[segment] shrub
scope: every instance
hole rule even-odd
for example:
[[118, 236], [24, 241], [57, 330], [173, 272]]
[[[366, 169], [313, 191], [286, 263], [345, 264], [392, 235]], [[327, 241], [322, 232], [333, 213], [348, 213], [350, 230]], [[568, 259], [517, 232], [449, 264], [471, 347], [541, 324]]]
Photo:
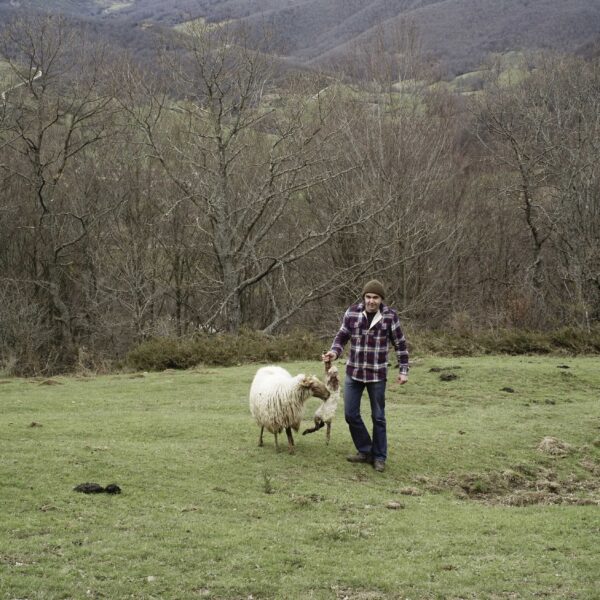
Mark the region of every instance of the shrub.
[[546, 354], [552, 351], [551, 343], [547, 335], [540, 333], [517, 330], [512, 331], [504, 331], [487, 336], [482, 339], [483, 344], [489, 353], [500, 353], [517, 355], [520, 354]]
[[[266, 335], [256, 331], [244, 330], [239, 335], [225, 334], [200, 334], [187, 338], [156, 338], [143, 342], [129, 352], [126, 358], [126, 365], [137, 370], [157, 371], [169, 368], [184, 369], [200, 364], [219, 366], [229, 366], [251, 362], [265, 362], [274, 363], [295, 360], [318, 360], [322, 352], [329, 348], [333, 332], [324, 339], [311, 332], [298, 330], [290, 333], [274, 336]], [[547, 354], [553, 352], [576, 354], [600, 352], [600, 330], [588, 331], [567, 329], [547, 333], [518, 330], [501, 330], [467, 333], [448, 331], [407, 331], [407, 337], [411, 355], [473, 356], [479, 354]], [[389, 358], [395, 363], [392, 353]]]
[[579, 329], [567, 328], [563, 328], [551, 334], [550, 339], [552, 343], [556, 348], [563, 349], [568, 352], [573, 353], [595, 353], [600, 352], [600, 329], [595, 329], [591, 331], [587, 331]]
[[406, 332], [412, 355], [427, 354], [453, 356], [470, 356], [478, 354], [546, 354], [555, 352], [573, 354], [594, 354], [600, 352], [600, 329], [587, 330], [567, 328], [545, 332], [521, 330], [483, 330], [467, 333], [450, 329], [442, 331], [418, 330]]
[[142, 370], [163, 370], [168, 368], [179, 369], [186, 369], [196, 364], [189, 343], [185, 340], [181, 340], [173, 338], [155, 338], [143, 342], [130, 352], [127, 356], [126, 363], [135, 369]]
[[157, 371], [169, 368], [184, 369], [200, 364], [219, 366], [229, 366], [249, 362], [279, 362], [287, 360], [317, 360], [323, 350], [323, 344], [315, 335], [305, 332], [300, 332], [277, 336], [268, 336], [255, 331], [243, 331], [239, 335], [223, 334], [201, 334], [188, 338], [155, 338], [143, 342], [129, 352], [125, 364], [137, 370]]

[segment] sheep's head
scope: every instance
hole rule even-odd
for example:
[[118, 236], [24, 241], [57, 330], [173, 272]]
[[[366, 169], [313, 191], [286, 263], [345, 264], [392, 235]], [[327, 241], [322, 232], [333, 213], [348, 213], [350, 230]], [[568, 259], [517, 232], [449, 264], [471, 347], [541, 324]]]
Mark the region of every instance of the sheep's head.
[[316, 376], [311, 375], [303, 378], [300, 384], [303, 387], [309, 389], [312, 395], [323, 400], [327, 400], [330, 396], [330, 392], [327, 388], [325, 384], [320, 381]]
[[327, 370], [326, 377], [326, 385], [329, 390], [334, 391], [338, 390], [340, 385], [338, 371], [336, 366], [332, 366]]

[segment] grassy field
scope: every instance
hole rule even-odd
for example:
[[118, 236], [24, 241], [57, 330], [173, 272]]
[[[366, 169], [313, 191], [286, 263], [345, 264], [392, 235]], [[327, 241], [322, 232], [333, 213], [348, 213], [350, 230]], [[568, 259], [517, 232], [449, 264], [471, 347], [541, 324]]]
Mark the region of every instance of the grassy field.
[[198, 17], [198, 18], [182, 22], [174, 26], [174, 29], [183, 32], [183, 33], [194, 32], [195, 28], [199, 28], [200, 32], [204, 29], [208, 30], [208, 31], [223, 27], [233, 22], [233, 20], [225, 20], [218, 22], [214, 22], [208, 23], [204, 17]]
[[[340, 408], [328, 447], [321, 432], [297, 437], [297, 454], [276, 453], [270, 434], [263, 449], [257, 447], [258, 431], [249, 414], [246, 395], [256, 366], [112, 376], [0, 380], [0, 507], [0, 597], [5, 599], [80, 598], [399, 599], [598, 598], [600, 563], [600, 431], [598, 358], [487, 357], [462, 359], [426, 358], [414, 365], [408, 386], [389, 388], [387, 409], [390, 453], [385, 474], [344, 460], [353, 450]], [[81, 482], [118, 483], [123, 493], [88, 495], [72, 491]], [[320, 364], [295, 363], [287, 366], [291, 372], [320, 372]], [[306, 425], [319, 402], [312, 398], [307, 405]]]
[[127, 8], [131, 7], [134, 3], [133, 1], [125, 1], [121, 2], [110, 0], [96, 0], [96, 3], [102, 7], [104, 13], [115, 12]]

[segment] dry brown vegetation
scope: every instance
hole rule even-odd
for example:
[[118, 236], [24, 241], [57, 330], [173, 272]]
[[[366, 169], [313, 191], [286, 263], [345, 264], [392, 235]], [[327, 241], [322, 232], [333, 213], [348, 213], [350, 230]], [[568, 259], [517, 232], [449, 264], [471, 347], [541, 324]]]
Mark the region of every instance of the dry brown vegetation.
[[[459, 498], [492, 504], [518, 507], [522, 506], [563, 504], [568, 505], [600, 505], [600, 465], [588, 456], [581, 461], [579, 466], [592, 474], [584, 478], [575, 471], [559, 477], [554, 468], [520, 464], [500, 472], [470, 473], [453, 473], [442, 478], [431, 478], [427, 476], [419, 476], [414, 479], [418, 487], [414, 489], [437, 493], [452, 491]], [[416, 495], [421, 492], [409, 488], [409, 491], [398, 490], [400, 494]], [[555, 457], [562, 455], [550, 454]]]
[[[510, 86], [500, 64], [489, 64], [480, 92], [467, 99], [429, 84], [430, 71], [409, 28], [396, 30], [394, 53], [385, 52], [385, 36], [355, 53], [353, 84], [309, 71], [286, 72], [239, 32], [193, 24], [178, 48], [167, 43], [153, 54], [153, 70], [113, 53], [60, 18], [30, 18], [13, 21], [3, 30], [1, 48], [12, 74], [0, 112], [0, 273], [0, 359], [4, 372], [53, 372], [68, 368], [98, 368], [150, 338], [191, 339], [196, 335], [259, 330], [265, 334], [310, 327], [326, 337], [338, 327], [341, 310], [358, 295], [365, 278], [376, 276], [386, 281], [388, 298], [411, 329], [442, 328], [453, 333], [439, 339], [438, 351], [453, 353], [466, 346], [478, 331], [491, 329], [491, 350], [547, 352], [554, 344], [568, 352], [582, 330], [592, 337], [600, 319], [600, 168], [596, 159], [600, 145], [599, 63], [562, 55], [531, 56], [516, 67]], [[557, 344], [534, 334], [496, 335], [505, 328], [549, 330], [567, 325]]]

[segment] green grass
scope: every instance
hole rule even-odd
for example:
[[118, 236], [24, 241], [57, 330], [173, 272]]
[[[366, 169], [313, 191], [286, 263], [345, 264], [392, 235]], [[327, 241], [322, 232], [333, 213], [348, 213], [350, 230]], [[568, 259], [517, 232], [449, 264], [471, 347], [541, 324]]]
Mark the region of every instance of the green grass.
[[116, 12], [130, 7], [134, 4], [133, 0], [120, 2], [109, 0], [96, 0], [96, 3], [100, 5], [103, 9], [105, 13]]
[[224, 27], [235, 21], [233, 19], [229, 19], [217, 22], [207, 22], [204, 17], [198, 17], [198, 18], [182, 22], [174, 26], [174, 29], [186, 33], [192, 33], [200, 31], [209, 31]]
[[[56, 378], [61, 385], [45, 385], [42, 380], [8, 379], [0, 381], [0, 507], [0, 598], [252, 598], [256, 599], [499, 598], [597, 598], [600, 527], [599, 509], [600, 435], [598, 358], [581, 357], [480, 357], [476, 358], [428, 358], [415, 362], [408, 386], [388, 388], [389, 457], [385, 474], [345, 462], [345, 455], [353, 451], [341, 409], [333, 426], [331, 446], [326, 447], [323, 432], [296, 437], [297, 455], [275, 452], [270, 434], [263, 449], [257, 447], [258, 429], [248, 413], [247, 394], [256, 365], [148, 374]], [[122, 495], [85, 495], [73, 491], [73, 486], [86, 481], [120, 484]], [[571, 445], [564, 456], [541, 452], [536, 446], [548, 435]], [[292, 363], [288, 370], [321, 373], [318, 363]], [[319, 401], [312, 398], [307, 405], [306, 424]], [[441, 381], [442, 374], [458, 375], [454, 381]], [[386, 507], [389, 501], [400, 503], [400, 510]]]
[[207, 24], [205, 17], [198, 17], [198, 18], [180, 23], [174, 26], [174, 29], [183, 31], [184, 32], [190, 28], [197, 27], [205, 27]]

